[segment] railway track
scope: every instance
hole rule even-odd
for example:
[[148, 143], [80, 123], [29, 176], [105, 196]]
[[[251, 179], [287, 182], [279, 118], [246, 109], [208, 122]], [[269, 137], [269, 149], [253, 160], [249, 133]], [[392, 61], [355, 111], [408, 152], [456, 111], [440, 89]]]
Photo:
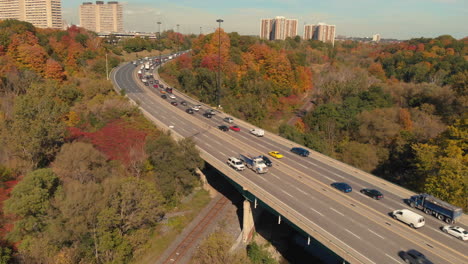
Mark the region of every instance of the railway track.
[[215, 219], [219, 213], [226, 205], [229, 200], [225, 197], [223, 195], [201, 220], [197, 224], [175, 249], [171, 253], [162, 263], [165, 264], [171, 264], [176, 263], [184, 257], [188, 249], [190, 249], [200, 236], [206, 229]]

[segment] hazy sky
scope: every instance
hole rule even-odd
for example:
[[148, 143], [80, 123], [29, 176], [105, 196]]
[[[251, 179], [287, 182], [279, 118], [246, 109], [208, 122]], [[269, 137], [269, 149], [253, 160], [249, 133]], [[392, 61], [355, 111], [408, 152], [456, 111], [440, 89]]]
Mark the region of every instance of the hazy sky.
[[[406, 39], [418, 37], [434, 37], [444, 34], [449, 34], [459, 39], [468, 36], [468, 0], [229, 0], [172, 0], [168, 1], [146, 0], [129, 0], [122, 1], [124, 8], [124, 30], [129, 31], [153, 32], [158, 30], [156, 22], [162, 21], [161, 30], [170, 29], [176, 30], [176, 24], [180, 24], [180, 33], [199, 33], [201, 27], [203, 33], [210, 33], [218, 26], [216, 21], [219, 17], [224, 20], [222, 27], [228, 32], [236, 31], [243, 35], [258, 35], [260, 30], [260, 19], [265, 18], [273, 18], [278, 15], [299, 20], [298, 34], [302, 36], [304, 24], [314, 24], [320, 22], [336, 25], [337, 35], [355, 36], [360, 37], [371, 36], [376, 33], [380, 33], [383, 38], [391, 38]], [[78, 9], [83, 0], [62, 0], [63, 16], [68, 23], [79, 24]]]

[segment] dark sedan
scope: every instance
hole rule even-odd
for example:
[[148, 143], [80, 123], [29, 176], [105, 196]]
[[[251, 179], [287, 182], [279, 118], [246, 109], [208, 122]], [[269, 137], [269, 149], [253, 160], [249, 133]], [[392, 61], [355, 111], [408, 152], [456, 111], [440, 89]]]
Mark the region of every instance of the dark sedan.
[[225, 125], [221, 125], [217, 127], [219, 128], [219, 129], [225, 132], [229, 131], [229, 128]]
[[349, 184], [342, 182], [334, 182], [336, 183], [332, 183], [331, 186], [343, 192], [347, 193], [352, 192], [352, 188]]
[[375, 189], [363, 188], [365, 189], [360, 190], [360, 192], [368, 196], [373, 198], [374, 199], [379, 200], [383, 198], [383, 194], [379, 191]]
[[205, 116], [207, 118], [212, 118], [212, 115], [209, 113], [204, 113], [203, 116]]
[[177, 106], [179, 104], [177, 102], [173, 101], [170, 103], [174, 106]]
[[194, 113], [193, 109], [189, 108], [185, 110], [187, 111], [186, 112], [190, 114], [194, 114]]
[[160, 98], [167, 99], [167, 95], [164, 94], [160, 96], [162, 97]]
[[268, 157], [264, 156], [262, 156], [262, 158], [266, 166], [267, 165], [268, 167], [272, 167], [272, 163], [270, 159]]

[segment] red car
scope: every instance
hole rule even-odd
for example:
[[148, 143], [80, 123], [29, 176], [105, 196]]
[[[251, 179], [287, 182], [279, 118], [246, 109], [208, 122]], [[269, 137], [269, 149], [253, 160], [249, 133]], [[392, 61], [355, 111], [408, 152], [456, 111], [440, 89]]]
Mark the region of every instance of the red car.
[[158, 88], [159, 86], [156, 84], [153, 85], [154, 88]]
[[240, 130], [240, 128], [239, 127], [234, 125], [235, 126], [231, 126], [228, 128], [234, 131], [239, 132]]

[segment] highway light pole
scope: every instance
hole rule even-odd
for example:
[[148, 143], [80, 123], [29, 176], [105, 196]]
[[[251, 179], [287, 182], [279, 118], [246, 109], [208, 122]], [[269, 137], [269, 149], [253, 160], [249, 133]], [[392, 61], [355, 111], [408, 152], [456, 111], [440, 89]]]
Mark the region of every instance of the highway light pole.
[[176, 27], [177, 25], [177, 32], [176, 36], [177, 40], [177, 50], [176, 51], [178, 55], [179, 49], [179, 26], [181, 25], [177, 24]]
[[161, 46], [162, 48], [161, 41], [161, 32], [160, 34], [161, 22], [159, 21], [157, 22], [158, 26], [158, 33], [159, 47], [160, 45], [159, 50], [159, 65], [161, 66], [162, 63], [161, 58]]
[[220, 73], [221, 65], [221, 33], [220, 31], [221, 27], [221, 23], [224, 22], [222, 19], [218, 19], [215, 21], [219, 23], [218, 31], [219, 43], [218, 52], [218, 71], [217, 94], [217, 100], [219, 110], [221, 107], [220, 101], [221, 93], [220, 87], [221, 85], [221, 71]]

